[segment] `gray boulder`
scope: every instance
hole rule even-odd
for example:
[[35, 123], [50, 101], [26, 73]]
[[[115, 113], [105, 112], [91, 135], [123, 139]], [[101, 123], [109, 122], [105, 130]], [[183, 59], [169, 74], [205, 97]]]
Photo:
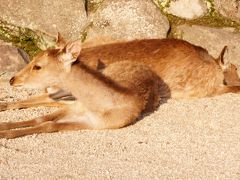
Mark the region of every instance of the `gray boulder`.
[[37, 1], [29, 0], [1, 0], [0, 7], [0, 20], [5, 21], [14, 25], [22, 27], [26, 27], [30, 29], [41, 31], [53, 36], [56, 36], [57, 31], [59, 31], [66, 37], [71, 39], [75, 39], [79, 37], [81, 32], [83, 28], [86, 24], [87, 19], [85, 10], [84, 5], [84, 0], [50, 0], [35, 0]]
[[13, 47], [9, 45], [3, 45], [5, 44], [1, 45], [0, 46], [0, 75], [5, 72], [16, 72], [23, 68], [29, 61], [29, 58], [27, 54], [21, 49], [14, 47]]
[[176, 16], [187, 19], [193, 19], [198, 18], [205, 15], [207, 12], [207, 7], [206, 3], [202, 0], [177, 0], [175, 1], [171, 1], [169, 5], [169, 8], [167, 8], [167, 12]]
[[240, 22], [240, 1], [238, 0], [214, 0], [215, 7], [219, 12], [221, 14], [224, 16], [225, 16], [235, 21]]
[[127, 40], [145, 38], [161, 38], [166, 37], [167, 33], [169, 29], [169, 23], [166, 17], [162, 15], [160, 11], [152, 1], [148, 0], [149, 1], [127, 0], [123, 0], [119, 1], [113, 0], [105, 0], [97, 10], [95, 13], [91, 14], [91, 18], [92, 24], [88, 31], [87, 39], [93, 39], [100, 36], [105, 37], [109, 37], [113, 39], [120, 40], [122, 39]]

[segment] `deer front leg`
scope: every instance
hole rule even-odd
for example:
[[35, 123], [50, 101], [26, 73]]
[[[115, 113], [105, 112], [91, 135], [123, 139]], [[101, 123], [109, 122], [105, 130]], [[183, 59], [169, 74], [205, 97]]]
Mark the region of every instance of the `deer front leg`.
[[57, 102], [50, 98], [48, 93], [39, 96], [31, 97], [28, 99], [20, 101], [14, 102], [4, 103], [0, 103], [0, 111], [2, 111], [14, 109], [20, 109], [33, 107], [44, 106], [60, 106], [65, 105], [61, 102]]
[[0, 123], [0, 131], [12, 129], [33, 126], [40, 124], [44, 122], [51, 121], [55, 121], [65, 116], [66, 112], [66, 110], [64, 109], [58, 111], [45, 116], [35, 118], [30, 120], [17, 122], [8, 122]]
[[0, 111], [3, 111], [13, 109], [21, 109], [26, 108], [43, 106], [48, 107], [60, 107], [71, 103], [75, 101], [75, 98], [69, 93], [62, 90], [59, 91], [51, 94], [45, 93], [43, 95], [31, 97], [28, 99], [16, 102], [4, 103], [0, 103]]
[[11, 130], [0, 131], [0, 138], [4, 138], [9, 139], [15, 138], [28, 135], [44, 133], [49, 133], [61, 131], [77, 130], [84, 129], [89, 129], [90, 127], [85, 123], [84, 122], [80, 123], [69, 122], [67, 123], [59, 123], [55, 121], [47, 121], [49, 122], [45, 122], [33, 127], [23, 129]]

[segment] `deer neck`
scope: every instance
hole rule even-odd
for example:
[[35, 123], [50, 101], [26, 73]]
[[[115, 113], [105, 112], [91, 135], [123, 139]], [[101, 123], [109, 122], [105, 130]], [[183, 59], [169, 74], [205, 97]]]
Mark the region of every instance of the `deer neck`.
[[66, 89], [70, 91], [79, 101], [85, 105], [94, 106], [100, 106], [103, 108], [107, 106], [112, 107], [122, 99], [125, 99], [127, 95], [129, 92], [129, 90], [123, 87], [122, 87], [110, 79], [99, 72], [95, 70], [92, 69], [84, 64], [80, 62], [73, 64], [70, 72], [65, 74], [61, 79], [62, 79], [62, 86]]

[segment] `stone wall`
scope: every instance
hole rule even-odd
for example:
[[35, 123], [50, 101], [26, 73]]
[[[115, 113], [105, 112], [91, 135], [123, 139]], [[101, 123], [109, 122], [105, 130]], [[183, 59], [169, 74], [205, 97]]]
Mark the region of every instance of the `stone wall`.
[[[73, 39], [82, 38], [83, 41], [90, 41], [97, 38], [116, 40], [125, 40], [149, 38], [163, 38], [168, 37], [181, 38], [206, 48], [213, 56], [217, 56], [225, 45], [229, 46], [229, 59], [240, 66], [240, 60], [237, 58], [240, 57], [239, 45], [240, 33], [240, 1], [232, 0], [121, 0], [117, 1], [113, 0], [54, 0], [50, 1], [46, 0], [0, 0], [0, 39], [6, 42], [9, 42], [16, 46], [25, 50], [31, 57], [40, 51], [54, 45], [57, 32], [61, 32], [67, 39]], [[0, 58], [0, 61], [4, 61], [4, 58]]]

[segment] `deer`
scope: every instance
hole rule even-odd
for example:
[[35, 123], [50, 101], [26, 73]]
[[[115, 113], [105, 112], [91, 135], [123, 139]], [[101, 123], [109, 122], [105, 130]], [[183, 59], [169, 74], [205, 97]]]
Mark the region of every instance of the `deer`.
[[[240, 83], [240, 79], [237, 72], [237, 67], [226, 59], [227, 51], [227, 45], [223, 48], [218, 58], [214, 58], [209, 54], [207, 50], [199, 46], [194, 45], [186, 41], [178, 39], [148, 39], [117, 42], [112, 41], [106, 45], [106, 41], [97, 45], [97, 43], [83, 43], [81, 52], [76, 63], [80, 60], [90, 67], [99, 71], [106, 66], [116, 62], [126, 60], [145, 64], [153, 70], [165, 83], [170, 90], [163, 93], [165, 98], [181, 99], [211, 97], [227, 93], [239, 93]], [[18, 109], [39, 106], [62, 106], [73, 103], [75, 99], [71, 94], [58, 88], [58, 84], [56, 83], [45, 89], [46, 93], [40, 96], [30, 98], [22, 101], [9, 103], [0, 103], [0, 111], [11, 109]], [[33, 79], [31, 83], [27, 83], [31, 74], [37, 73], [41, 67], [34, 60], [39, 58], [40, 54], [27, 66], [20, 71], [9, 81], [12, 86], [20, 86], [34, 88], [39, 88], [40, 83], [35, 83]], [[63, 48], [67, 42], [59, 33], [58, 35], [56, 49]], [[98, 41], [102, 41], [100, 38]]]
[[67, 43], [63, 49], [50, 49], [35, 57], [34, 62], [30, 63], [29, 66], [39, 66], [36, 71], [31, 71], [31, 77], [29, 76], [27, 85], [32, 83], [37, 80], [42, 82], [38, 85], [43, 88], [50, 87], [53, 83], [57, 83], [59, 87], [70, 92], [76, 99], [73, 103], [65, 106], [56, 112], [40, 117], [25, 121], [0, 123], [0, 138], [13, 138], [38, 133], [48, 133], [62, 131], [89, 129], [94, 129], [98, 130], [107, 129], [117, 129], [135, 123], [142, 114], [153, 112], [159, 105], [161, 92], [167, 91], [162, 87], [165, 87], [164, 83], [156, 73], [152, 71], [149, 67], [143, 64], [125, 60], [113, 63], [101, 70], [101, 72], [90, 67], [77, 58], [81, 51], [81, 41], [78, 40]]

